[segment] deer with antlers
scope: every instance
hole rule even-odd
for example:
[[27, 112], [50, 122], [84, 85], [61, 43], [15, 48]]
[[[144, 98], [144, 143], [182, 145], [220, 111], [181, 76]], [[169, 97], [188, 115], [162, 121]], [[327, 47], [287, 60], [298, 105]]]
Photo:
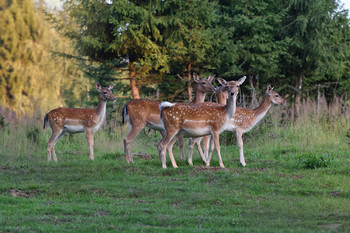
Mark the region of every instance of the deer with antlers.
[[167, 102], [163, 102], [159, 107], [161, 110], [161, 117], [162, 123], [166, 131], [166, 135], [158, 145], [159, 154], [162, 161], [162, 167], [166, 169], [166, 162], [165, 149], [167, 148], [170, 159], [174, 168], [177, 168], [176, 162], [172, 153], [172, 146], [180, 135], [187, 137], [201, 137], [207, 135], [211, 135], [214, 137], [215, 147], [217, 151], [219, 159], [220, 167], [224, 168], [220, 152], [219, 134], [225, 130], [236, 110], [236, 101], [239, 88], [246, 78], [245, 76], [237, 81], [224, 82], [228, 89], [229, 94], [228, 103], [225, 105], [218, 105], [207, 103], [193, 105], [179, 104], [174, 104]]
[[[236, 132], [236, 138], [239, 149], [240, 158], [240, 162], [242, 166], [246, 166], [243, 150], [243, 134], [249, 131], [262, 120], [270, 108], [273, 104], [278, 105], [286, 105], [287, 101], [276, 92], [272, 90], [274, 89], [269, 85], [267, 88], [264, 100], [262, 102], [256, 109], [249, 109], [238, 107], [237, 106], [236, 111], [232, 118], [231, 117], [230, 123], [226, 131]], [[213, 145], [211, 145], [209, 155], [208, 154], [208, 142], [210, 137], [204, 137], [203, 142], [203, 149], [204, 153], [207, 158], [207, 165], [209, 167], [213, 149]], [[227, 88], [219, 88], [217, 91], [218, 99], [220, 104], [226, 104]], [[192, 155], [193, 151], [190, 144], [189, 149], [189, 157]], [[196, 142], [195, 141], [189, 142], [193, 144]]]
[[[133, 140], [139, 133], [146, 126], [151, 129], [157, 130], [161, 133], [163, 138], [165, 136], [164, 132], [164, 128], [161, 123], [159, 106], [160, 102], [151, 100], [143, 99], [135, 99], [137, 100], [132, 100], [125, 104], [122, 111], [123, 123], [127, 120], [129, 124], [129, 132], [124, 139], [124, 150], [125, 158], [128, 163], [133, 161], [131, 150], [131, 144]], [[194, 101], [189, 104], [196, 104], [204, 102], [206, 93], [211, 93], [215, 92], [215, 88], [212, 84], [212, 81], [216, 75], [212, 75], [207, 78], [201, 78], [195, 72], [192, 77], [196, 83], [196, 92]], [[180, 138], [180, 143], [179, 144], [181, 151], [181, 158], [184, 159], [184, 147], [183, 138]], [[204, 156], [200, 146], [196, 145], [204, 159]]]
[[59, 139], [67, 133], [71, 133], [72, 134], [85, 132], [88, 144], [89, 145], [90, 159], [94, 161], [93, 146], [94, 140], [94, 136], [95, 132], [99, 130], [106, 117], [106, 103], [108, 100], [115, 101], [116, 99], [112, 92], [113, 84], [108, 87], [100, 87], [102, 86], [96, 82], [96, 87], [99, 93], [99, 100], [97, 108], [93, 109], [87, 109], [83, 108], [79, 109], [73, 108], [59, 108], [52, 110], [45, 115], [43, 129], [48, 125], [51, 127], [52, 134], [48, 141], [47, 147], [48, 161], [51, 161], [51, 155], [53, 155], [54, 161], [57, 161], [55, 150], [55, 145]]

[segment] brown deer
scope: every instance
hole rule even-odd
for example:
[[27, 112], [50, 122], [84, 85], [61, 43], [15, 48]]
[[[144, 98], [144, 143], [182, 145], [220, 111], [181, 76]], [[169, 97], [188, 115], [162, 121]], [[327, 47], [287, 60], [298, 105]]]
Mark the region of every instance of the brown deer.
[[167, 148], [173, 167], [178, 168], [172, 153], [172, 146], [180, 135], [187, 137], [201, 137], [207, 135], [212, 135], [214, 138], [215, 145], [219, 158], [220, 167], [224, 167], [221, 157], [220, 151], [219, 134], [225, 130], [236, 110], [236, 101], [239, 88], [246, 78], [245, 76], [237, 81], [233, 81], [227, 82], [223, 79], [222, 83], [228, 88], [229, 94], [228, 103], [225, 105], [221, 105], [206, 103], [193, 105], [179, 104], [174, 104], [167, 102], [163, 102], [159, 107], [161, 110], [161, 119], [167, 134], [158, 145], [159, 154], [162, 161], [162, 167], [166, 169], [166, 162], [165, 149]]
[[[231, 120], [228, 128], [226, 128], [226, 131], [236, 132], [237, 144], [239, 148], [240, 158], [240, 162], [242, 166], [246, 166], [246, 164], [243, 152], [243, 140], [242, 138], [243, 134], [249, 131], [262, 120], [270, 108], [273, 104], [278, 105], [286, 105], [287, 101], [276, 92], [272, 90], [274, 89], [269, 85], [266, 92], [265, 97], [261, 104], [255, 109], [249, 109], [238, 107], [237, 106], [236, 111]], [[203, 148], [204, 152], [207, 157], [207, 166], [209, 166], [212, 154], [213, 146], [212, 144], [210, 150], [208, 157], [208, 138], [203, 138]], [[221, 88], [218, 94], [219, 104], [225, 104], [226, 100], [225, 98], [227, 90]]]
[[94, 136], [95, 132], [99, 130], [99, 129], [106, 117], [106, 104], [107, 100], [115, 101], [116, 99], [112, 92], [113, 85], [103, 88], [100, 84], [96, 83], [96, 87], [99, 93], [99, 100], [98, 105], [96, 109], [89, 109], [63, 108], [59, 108], [52, 110], [45, 115], [43, 129], [49, 124], [51, 128], [52, 134], [48, 141], [47, 150], [48, 157], [48, 161], [51, 161], [51, 154], [53, 155], [53, 159], [57, 161], [55, 150], [55, 145], [60, 138], [67, 133], [72, 133], [72, 134], [85, 132], [87, 140], [89, 147], [90, 155], [90, 159], [93, 160], [94, 158], [93, 150]]
[[[190, 138], [189, 142], [188, 153], [188, 159], [189, 157], [188, 163], [193, 166], [192, 159], [193, 153], [193, 149], [194, 145], [196, 145], [200, 147], [200, 143], [203, 138], [203, 149], [207, 149], [207, 150], [203, 152], [203, 150], [197, 150], [204, 154], [205, 155], [200, 154], [202, 158], [202, 160], [206, 163], [208, 156], [208, 144], [211, 137], [212, 136], [208, 135], [203, 137]], [[228, 97], [227, 85], [225, 83], [226, 81], [220, 78], [218, 78], [218, 82], [222, 85], [218, 87], [216, 87], [217, 101], [219, 104], [226, 105], [226, 104]], [[209, 105], [217, 105], [214, 103], [206, 103]]]
[[[125, 104], [122, 111], [123, 123], [127, 120], [129, 124], [129, 132], [124, 139], [124, 150], [125, 158], [128, 163], [133, 162], [133, 159], [131, 151], [131, 144], [133, 140], [139, 133], [146, 126], [151, 129], [159, 131], [164, 138], [164, 129], [161, 123], [159, 106], [160, 102], [151, 100], [143, 99], [135, 99], [137, 100], [132, 100]], [[195, 72], [192, 77], [196, 83], [196, 92], [194, 101], [189, 104], [203, 103], [207, 92], [211, 93], [215, 92], [215, 88], [212, 84], [212, 81], [216, 75], [212, 75], [207, 78], [201, 78]], [[183, 150], [184, 147], [183, 138], [180, 137], [179, 144], [181, 151], [181, 158], [184, 159], [184, 155]], [[201, 149], [197, 143], [197, 148], [199, 147], [201, 153]], [[204, 161], [206, 159], [203, 157]], [[200, 154], [203, 155], [203, 152]]]

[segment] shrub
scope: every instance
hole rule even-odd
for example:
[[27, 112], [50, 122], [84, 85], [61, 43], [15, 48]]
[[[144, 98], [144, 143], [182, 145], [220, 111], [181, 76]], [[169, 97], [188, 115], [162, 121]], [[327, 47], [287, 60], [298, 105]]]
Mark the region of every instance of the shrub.
[[308, 153], [300, 156], [298, 160], [298, 167], [309, 169], [314, 169], [319, 168], [326, 167], [330, 166], [333, 159], [331, 155], [327, 153], [319, 154]]
[[35, 126], [30, 126], [32, 127], [29, 127], [26, 133], [27, 138], [33, 142], [33, 143], [37, 143], [39, 142], [39, 138], [40, 132], [39, 128]]

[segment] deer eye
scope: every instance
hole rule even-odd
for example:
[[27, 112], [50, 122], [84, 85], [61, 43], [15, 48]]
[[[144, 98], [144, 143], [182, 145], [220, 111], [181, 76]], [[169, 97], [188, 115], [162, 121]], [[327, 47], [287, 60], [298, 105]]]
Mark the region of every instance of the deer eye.
[[277, 97], [279, 97], [278, 93], [276, 96]]
[[105, 95], [107, 95], [107, 92], [105, 91], [102, 93]]

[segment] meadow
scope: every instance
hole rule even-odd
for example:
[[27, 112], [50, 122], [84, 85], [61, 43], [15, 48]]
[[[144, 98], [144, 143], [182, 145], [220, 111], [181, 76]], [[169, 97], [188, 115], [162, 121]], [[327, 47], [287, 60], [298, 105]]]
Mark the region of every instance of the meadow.
[[228, 132], [221, 135], [223, 160], [226, 169], [218, 169], [218, 159], [215, 152], [210, 167], [205, 167], [196, 151], [193, 168], [180, 159], [177, 145], [174, 151], [179, 168], [173, 169], [168, 158], [168, 169], [163, 169], [154, 144], [159, 140], [159, 133], [142, 131], [132, 145], [135, 163], [127, 164], [123, 156], [123, 145], [122, 140], [128, 129], [111, 120], [95, 136], [95, 161], [90, 161], [85, 135], [81, 134], [66, 136], [58, 142], [56, 147], [58, 162], [47, 162], [46, 151], [46, 142], [50, 135], [50, 130], [42, 131], [42, 120], [34, 118], [16, 124], [2, 123], [0, 127], [0, 232], [350, 232], [350, 175], [349, 114], [334, 117], [305, 115], [295, 122], [274, 117], [278, 113], [275, 107], [258, 126], [244, 136], [245, 146], [244, 148], [247, 166], [243, 168], [239, 163], [239, 155], [234, 136]]

